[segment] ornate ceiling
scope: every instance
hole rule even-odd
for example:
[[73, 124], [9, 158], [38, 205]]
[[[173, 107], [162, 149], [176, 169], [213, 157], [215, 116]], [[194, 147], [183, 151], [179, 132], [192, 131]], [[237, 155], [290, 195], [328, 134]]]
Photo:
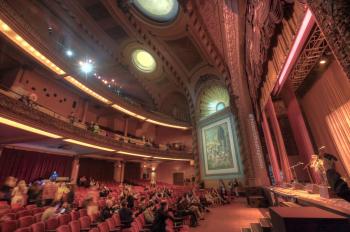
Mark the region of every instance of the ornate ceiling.
[[[160, 111], [177, 119], [189, 121], [194, 111], [195, 99], [195, 86], [201, 82], [201, 77], [210, 74], [215, 74], [222, 82], [230, 78], [226, 69], [225, 55], [223, 19], [221, 12], [225, 5], [224, 1], [173, 1], [167, 0], [146, 2], [142, 0], [133, 1], [111, 0], [50, 0], [30, 1], [12, 0], [3, 2], [3, 8], [12, 9], [14, 20], [25, 24], [34, 41], [46, 51], [62, 66], [77, 76], [82, 76], [78, 69], [78, 61], [91, 59], [96, 70], [87, 77], [93, 85], [104, 86], [105, 91], [114, 93], [128, 102], [155, 111]], [[186, 115], [176, 116], [175, 112], [170, 112], [166, 102], [179, 108], [187, 108]], [[65, 53], [67, 49], [74, 51], [74, 56], [67, 57]], [[151, 67], [140, 66], [140, 60], [135, 57], [143, 59], [144, 65]], [[175, 100], [169, 101], [169, 96], [177, 96]]]

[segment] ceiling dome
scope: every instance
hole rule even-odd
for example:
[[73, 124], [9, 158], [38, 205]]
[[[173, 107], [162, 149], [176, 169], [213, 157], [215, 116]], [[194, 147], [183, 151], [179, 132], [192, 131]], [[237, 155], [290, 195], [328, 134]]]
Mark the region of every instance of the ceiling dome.
[[137, 50], [133, 51], [131, 58], [134, 65], [138, 70], [145, 73], [149, 73], [153, 72], [156, 68], [156, 62], [153, 56], [148, 52], [142, 49], [135, 49]]
[[179, 10], [179, 5], [177, 0], [134, 0], [133, 2], [136, 8], [147, 17], [153, 20], [158, 22], [162, 22], [162, 23], [171, 21], [176, 18], [177, 15]]
[[198, 99], [199, 103], [198, 108], [199, 106], [199, 118], [203, 118], [208, 116], [214, 113], [224, 109], [230, 105], [229, 100], [229, 95], [227, 90], [224, 86], [218, 85], [211, 85], [201, 91], [201, 92]]

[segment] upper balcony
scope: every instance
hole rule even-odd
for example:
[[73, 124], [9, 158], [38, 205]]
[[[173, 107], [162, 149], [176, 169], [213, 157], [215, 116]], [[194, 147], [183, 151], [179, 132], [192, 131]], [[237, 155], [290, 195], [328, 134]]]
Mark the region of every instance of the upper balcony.
[[[88, 129], [86, 125], [78, 122], [74, 122], [68, 118], [58, 114], [51, 110], [30, 100], [29, 98], [21, 96], [12, 91], [0, 90], [0, 107], [1, 111], [0, 115], [1, 123], [5, 125], [3, 129], [18, 129], [24, 133], [31, 132], [27, 137], [30, 141], [24, 140], [8, 140], [5, 144], [23, 143], [31, 145], [41, 145], [45, 140], [45, 144], [57, 148], [68, 148], [73, 155], [98, 155], [102, 157], [109, 157], [124, 158], [128, 159], [138, 157], [138, 158], [166, 160], [179, 160], [188, 161], [193, 158], [192, 153], [182, 150], [176, 146], [172, 149], [165, 144], [156, 144], [147, 142], [142, 139], [128, 137], [115, 133], [101, 129], [94, 131]], [[23, 138], [23, 135], [17, 137]]]

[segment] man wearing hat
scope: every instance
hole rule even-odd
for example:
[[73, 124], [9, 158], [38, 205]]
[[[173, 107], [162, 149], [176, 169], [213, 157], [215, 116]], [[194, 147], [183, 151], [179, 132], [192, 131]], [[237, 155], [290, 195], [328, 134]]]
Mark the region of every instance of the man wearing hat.
[[337, 158], [333, 155], [328, 153], [324, 153], [323, 158], [323, 162], [324, 168], [326, 172], [328, 182], [330, 186], [337, 195], [339, 197], [344, 199], [345, 200], [350, 202], [350, 190], [347, 184], [341, 177], [337, 171], [335, 169], [335, 161], [337, 161]]

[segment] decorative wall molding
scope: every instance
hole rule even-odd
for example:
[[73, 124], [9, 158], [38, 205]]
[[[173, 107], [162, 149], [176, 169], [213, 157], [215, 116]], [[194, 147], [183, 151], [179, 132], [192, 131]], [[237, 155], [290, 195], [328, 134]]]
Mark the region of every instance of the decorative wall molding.
[[338, 60], [347, 76], [350, 80], [350, 1], [346, 0], [307, 0], [306, 2], [312, 11], [315, 17], [317, 22], [337, 60]]

